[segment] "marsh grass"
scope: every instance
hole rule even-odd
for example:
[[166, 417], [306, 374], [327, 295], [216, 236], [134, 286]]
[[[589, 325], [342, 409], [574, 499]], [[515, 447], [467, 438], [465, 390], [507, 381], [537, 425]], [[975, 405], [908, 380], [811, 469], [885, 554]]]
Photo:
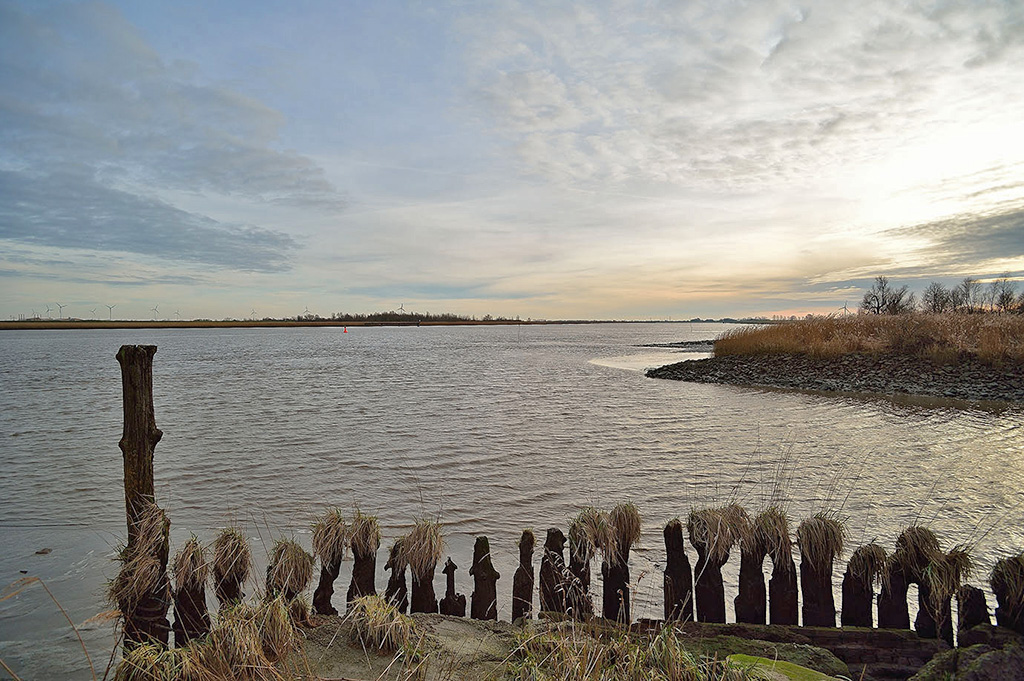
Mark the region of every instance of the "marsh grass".
[[351, 618], [353, 626], [352, 634], [355, 641], [366, 647], [383, 652], [392, 652], [409, 649], [413, 644], [413, 621], [411, 617], [401, 614], [395, 607], [379, 596], [371, 595], [356, 599], [348, 616]]
[[915, 577], [920, 576], [932, 561], [942, 554], [938, 539], [932, 530], [926, 527], [918, 525], [913, 525], [903, 530], [897, 538], [896, 543], [896, 549], [892, 560], [910, 575]]
[[702, 656], [686, 649], [684, 641], [675, 628], [665, 627], [655, 635], [629, 633], [624, 631], [602, 632], [562, 621], [541, 632], [526, 630], [517, 635], [515, 648], [508, 662], [508, 678], [535, 681], [580, 681], [596, 679], [603, 681], [632, 681], [636, 679], [655, 681], [716, 681], [758, 679], [763, 677], [738, 665]]
[[609, 514], [608, 519], [613, 531], [615, 560], [623, 561], [631, 548], [639, 541], [641, 535], [642, 523], [638, 508], [631, 502], [626, 502], [615, 506]]
[[990, 582], [993, 592], [1004, 594], [1008, 607], [1012, 613], [1019, 613], [1024, 611], [1024, 553], [998, 560], [990, 573]]
[[933, 556], [927, 567], [923, 570], [923, 577], [929, 584], [931, 588], [930, 598], [932, 607], [937, 611], [948, 602], [970, 576], [973, 569], [973, 561], [969, 547], [959, 544], [947, 553], [940, 552]]
[[589, 506], [582, 509], [569, 523], [569, 546], [574, 558], [580, 562], [584, 562], [591, 559], [598, 549], [608, 556], [614, 549], [616, 541], [615, 533], [608, 514], [593, 507]]
[[1024, 363], [1024, 315], [966, 314], [935, 314], [914, 313], [903, 315], [863, 315], [843, 317], [829, 317], [729, 330], [715, 340], [714, 356], [747, 355], [797, 354], [821, 358], [834, 358], [850, 354], [889, 355], [907, 355], [929, 359], [938, 364], [956, 363], [960, 358], [972, 356], [992, 365], [1004, 362]]

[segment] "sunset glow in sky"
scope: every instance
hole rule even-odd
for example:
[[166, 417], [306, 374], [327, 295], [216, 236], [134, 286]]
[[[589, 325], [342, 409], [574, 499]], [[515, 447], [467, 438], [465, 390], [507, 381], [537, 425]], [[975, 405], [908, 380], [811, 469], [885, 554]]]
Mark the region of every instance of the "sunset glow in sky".
[[0, 0], [0, 317], [56, 316], [95, 317], [148, 318], [173, 316], [218, 318], [389, 310], [550, 318], [686, 318], [831, 311], [857, 302], [876, 274], [921, 290], [932, 279], [949, 284], [965, 276], [1024, 278], [1024, 2], [771, 1], [446, 2], [206, 1], [80, 3]]

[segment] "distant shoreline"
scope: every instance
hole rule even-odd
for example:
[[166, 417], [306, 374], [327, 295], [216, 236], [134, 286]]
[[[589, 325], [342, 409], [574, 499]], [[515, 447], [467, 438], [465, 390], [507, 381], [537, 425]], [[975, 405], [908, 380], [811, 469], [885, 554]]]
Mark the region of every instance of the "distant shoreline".
[[350, 321], [317, 319], [313, 320], [192, 320], [188, 321], [152, 320], [46, 320], [0, 321], [0, 330], [117, 329], [167, 329], [190, 328], [278, 328], [301, 327], [393, 327], [442, 326], [534, 326], [557, 325], [608, 324], [715, 323], [762, 323], [757, 322], [730, 320], [703, 320], [699, 322], [659, 320], [640, 321], [636, 320], [467, 320], [435, 321]]

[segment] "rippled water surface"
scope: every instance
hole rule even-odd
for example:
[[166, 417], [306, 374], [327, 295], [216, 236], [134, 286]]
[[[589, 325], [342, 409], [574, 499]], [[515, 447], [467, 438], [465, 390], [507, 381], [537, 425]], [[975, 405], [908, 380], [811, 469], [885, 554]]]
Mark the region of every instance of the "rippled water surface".
[[[78, 625], [103, 610], [103, 582], [114, 575], [113, 550], [125, 531], [120, 451], [121, 417], [120, 372], [114, 355], [122, 343], [156, 343], [154, 378], [157, 425], [165, 432], [154, 461], [157, 496], [173, 522], [172, 542], [180, 543], [192, 531], [206, 540], [229, 521], [243, 525], [258, 547], [286, 534], [309, 546], [309, 518], [328, 503], [379, 514], [387, 545], [418, 517], [439, 516], [445, 525], [449, 552], [460, 566], [460, 591], [472, 592], [468, 571], [473, 535], [488, 534], [499, 573], [499, 617], [508, 619], [516, 539], [522, 529], [561, 525], [584, 504], [606, 507], [633, 499], [644, 515], [644, 536], [632, 562], [636, 616], [660, 617], [661, 525], [695, 506], [738, 500], [754, 511], [766, 500], [779, 467], [788, 483], [788, 509], [795, 520], [824, 508], [841, 508], [849, 519], [850, 545], [874, 539], [889, 547], [900, 528], [918, 520], [933, 526], [945, 545], [974, 541], [982, 572], [999, 556], [1024, 547], [1024, 411], [982, 409], [651, 380], [642, 375], [642, 368], [700, 356], [641, 345], [711, 338], [728, 327], [712, 324], [605, 324], [556, 326], [285, 329], [3, 332], [0, 336], [0, 538], [0, 577], [6, 585], [26, 576], [41, 576]], [[0, 655], [25, 678], [89, 677], [87, 663], [61, 614], [37, 583], [0, 604]], [[111, 647], [110, 625], [91, 622], [82, 627], [97, 666], [104, 666]], [[344, 593], [347, 567], [337, 589]]]

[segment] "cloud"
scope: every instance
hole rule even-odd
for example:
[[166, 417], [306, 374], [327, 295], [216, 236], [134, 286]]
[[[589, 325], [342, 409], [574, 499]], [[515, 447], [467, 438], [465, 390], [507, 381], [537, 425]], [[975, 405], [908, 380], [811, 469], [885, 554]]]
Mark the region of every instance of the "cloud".
[[894, 236], [923, 239], [927, 243], [921, 248], [930, 259], [963, 267], [974, 267], [976, 276], [989, 272], [994, 264], [1017, 260], [1024, 265], [1024, 205], [1016, 205], [988, 215], [961, 215], [899, 229], [892, 232]]
[[[279, 204], [319, 212], [334, 212], [345, 204], [318, 164], [298, 153], [277, 147], [285, 117], [267, 106], [226, 86], [201, 80], [194, 65], [164, 62], [117, 10], [100, 3], [69, 4], [28, 12], [9, 2], [1, 2], [0, 17], [0, 169], [8, 171], [4, 176], [5, 204], [3, 236], [82, 248], [119, 249], [233, 268], [282, 270], [296, 245], [291, 238], [267, 228], [226, 224], [200, 214], [186, 212], [151, 197], [178, 192], [233, 198], [258, 205]], [[88, 202], [80, 211], [73, 202]]]
[[25, 172], [0, 171], [0, 239], [36, 246], [135, 253], [169, 259], [246, 271], [281, 271], [290, 267], [289, 257], [298, 245], [289, 235], [249, 225], [225, 224], [201, 215], [180, 210], [159, 200], [107, 187], [82, 174], [62, 173], [35, 175]]

